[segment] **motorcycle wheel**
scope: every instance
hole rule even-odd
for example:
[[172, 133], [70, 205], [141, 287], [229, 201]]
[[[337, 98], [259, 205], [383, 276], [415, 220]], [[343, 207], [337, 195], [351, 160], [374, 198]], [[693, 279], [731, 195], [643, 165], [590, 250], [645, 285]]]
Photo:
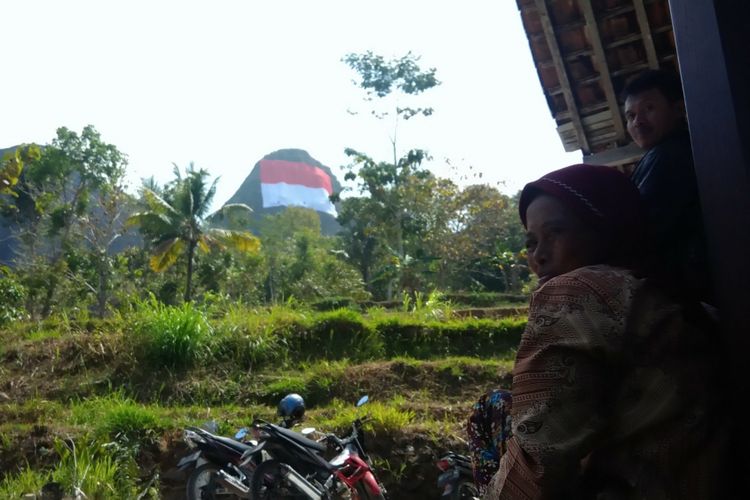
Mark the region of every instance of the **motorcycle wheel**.
[[376, 495], [371, 492], [364, 483], [360, 482], [356, 484], [356, 488], [357, 494], [360, 500], [387, 500], [382, 492], [382, 485], [381, 488], [381, 493]]
[[207, 490], [213, 476], [218, 472], [218, 468], [212, 464], [208, 463], [202, 465], [194, 470], [188, 479], [186, 490], [186, 496], [187, 500], [209, 500], [213, 499], [213, 494]]
[[479, 492], [472, 480], [461, 480], [456, 486], [451, 497], [451, 500], [472, 500], [479, 497]]
[[251, 484], [251, 495], [254, 500], [271, 500], [302, 499], [307, 497], [305, 495], [286, 484], [283, 479], [281, 473], [281, 463], [277, 460], [265, 460], [255, 470], [252, 475]]

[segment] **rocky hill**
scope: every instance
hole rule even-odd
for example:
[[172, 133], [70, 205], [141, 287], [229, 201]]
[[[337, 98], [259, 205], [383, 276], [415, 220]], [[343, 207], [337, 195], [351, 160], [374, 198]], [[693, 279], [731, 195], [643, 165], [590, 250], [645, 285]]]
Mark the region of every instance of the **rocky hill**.
[[250, 173], [227, 203], [244, 203], [251, 207], [258, 218], [265, 215], [277, 213], [289, 206], [297, 206], [314, 208], [320, 216], [322, 234], [333, 235], [341, 228], [336, 220], [336, 205], [327, 201], [327, 195], [341, 192], [341, 184], [329, 168], [315, 159], [306, 151], [299, 149], [281, 149], [265, 156], [257, 162]]

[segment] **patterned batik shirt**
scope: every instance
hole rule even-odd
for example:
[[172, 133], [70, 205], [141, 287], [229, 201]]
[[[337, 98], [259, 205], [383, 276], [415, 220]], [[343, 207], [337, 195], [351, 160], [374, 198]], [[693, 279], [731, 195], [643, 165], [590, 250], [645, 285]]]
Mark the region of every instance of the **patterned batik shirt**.
[[484, 499], [719, 499], [726, 444], [726, 427], [714, 360], [717, 335], [707, 330], [700, 315], [677, 304], [627, 271], [606, 266], [590, 266], [553, 278], [534, 293], [530, 306], [529, 320], [518, 350], [512, 385], [513, 404], [511, 412], [513, 434]]

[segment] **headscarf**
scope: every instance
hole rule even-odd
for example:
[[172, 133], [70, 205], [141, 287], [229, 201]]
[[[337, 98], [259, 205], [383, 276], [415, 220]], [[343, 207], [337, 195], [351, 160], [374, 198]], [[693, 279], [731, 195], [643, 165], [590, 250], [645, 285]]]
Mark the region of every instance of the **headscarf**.
[[519, 202], [519, 214], [524, 226], [527, 227], [526, 212], [533, 199], [540, 194], [547, 194], [559, 200], [600, 236], [609, 258], [609, 263], [632, 264], [637, 257], [639, 245], [643, 245], [644, 211], [641, 198], [638, 190], [628, 177], [611, 167], [577, 164], [548, 173], [539, 179], [529, 183], [523, 188]]

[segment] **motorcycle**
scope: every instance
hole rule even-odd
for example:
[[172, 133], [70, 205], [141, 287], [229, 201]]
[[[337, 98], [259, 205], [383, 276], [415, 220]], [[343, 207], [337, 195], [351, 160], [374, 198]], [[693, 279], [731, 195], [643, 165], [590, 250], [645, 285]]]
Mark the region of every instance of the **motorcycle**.
[[[324, 436], [323, 443], [312, 440], [299, 433], [259, 420], [254, 423], [253, 430], [259, 443], [258, 447], [269, 453], [272, 458], [259, 464], [251, 478], [251, 497], [256, 500], [271, 499], [303, 498], [313, 500], [327, 500], [344, 497], [363, 500], [384, 500], [386, 491], [373, 475], [372, 463], [364, 448], [363, 419], [357, 418], [352, 424], [352, 429], [348, 436], [340, 438], [331, 433]], [[331, 460], [326, 460], [324, 456], [330, 447], [337, 453]], [[357, 402], [357, 408], [363, 405], [370, 399], [366, 395]]]
[[227, 477], [233, 478], [240, 484], [249, 482], [248, 475], [263, 458], [252, 452], [257, 445], [257, 441], [241, 442], [247, 433], [247, 429], [242, 429], [236, 434], [234, 439], [217, 435], [206, 429], [195, 427], [187, 427], [184, 432], [184, 439], [189, 448], [195, 451], [182, 458], [177, 465], [178, 470], [183, 471], [193, 468], [186, 485], [186, 495], [188, 500], [243, 498], [237, 494], [236, 490], [228, 487], [217, 475], [221, 472], [225, 472]]
[[450, 452], [435, 463], [441, 472], [437, 482], [438, 488], [442, 490], [441, 499], [456, 500], [471, 500], [479, 497], [479, 493], [474, 481], [472, 469], [471, 459], [466, 456]]
[[[208, 428], [188, 427], [184, 433], [184, 439], [189, 448], [196, 450], [180, 460], [177, 467], [181, 471], [194, 467], [187, 481], [186, 491], [188, 500], [214, 500], [235, 498], [242, 499], [250, 499], [250, 477], [258, 465], [270, 456], [263, 452], [257, 441], [252, 439], [245, 441], [249, 429], [241, 428], [232, 439], [216, 435], [217, 427], [214, 421], [203, 426]], [[298, 394], [288, 394], [279, 403], [280, 428], [289, 429], [304, 417], [304, 401]], [[302, 432], [313, 432], [312, 428]]]

